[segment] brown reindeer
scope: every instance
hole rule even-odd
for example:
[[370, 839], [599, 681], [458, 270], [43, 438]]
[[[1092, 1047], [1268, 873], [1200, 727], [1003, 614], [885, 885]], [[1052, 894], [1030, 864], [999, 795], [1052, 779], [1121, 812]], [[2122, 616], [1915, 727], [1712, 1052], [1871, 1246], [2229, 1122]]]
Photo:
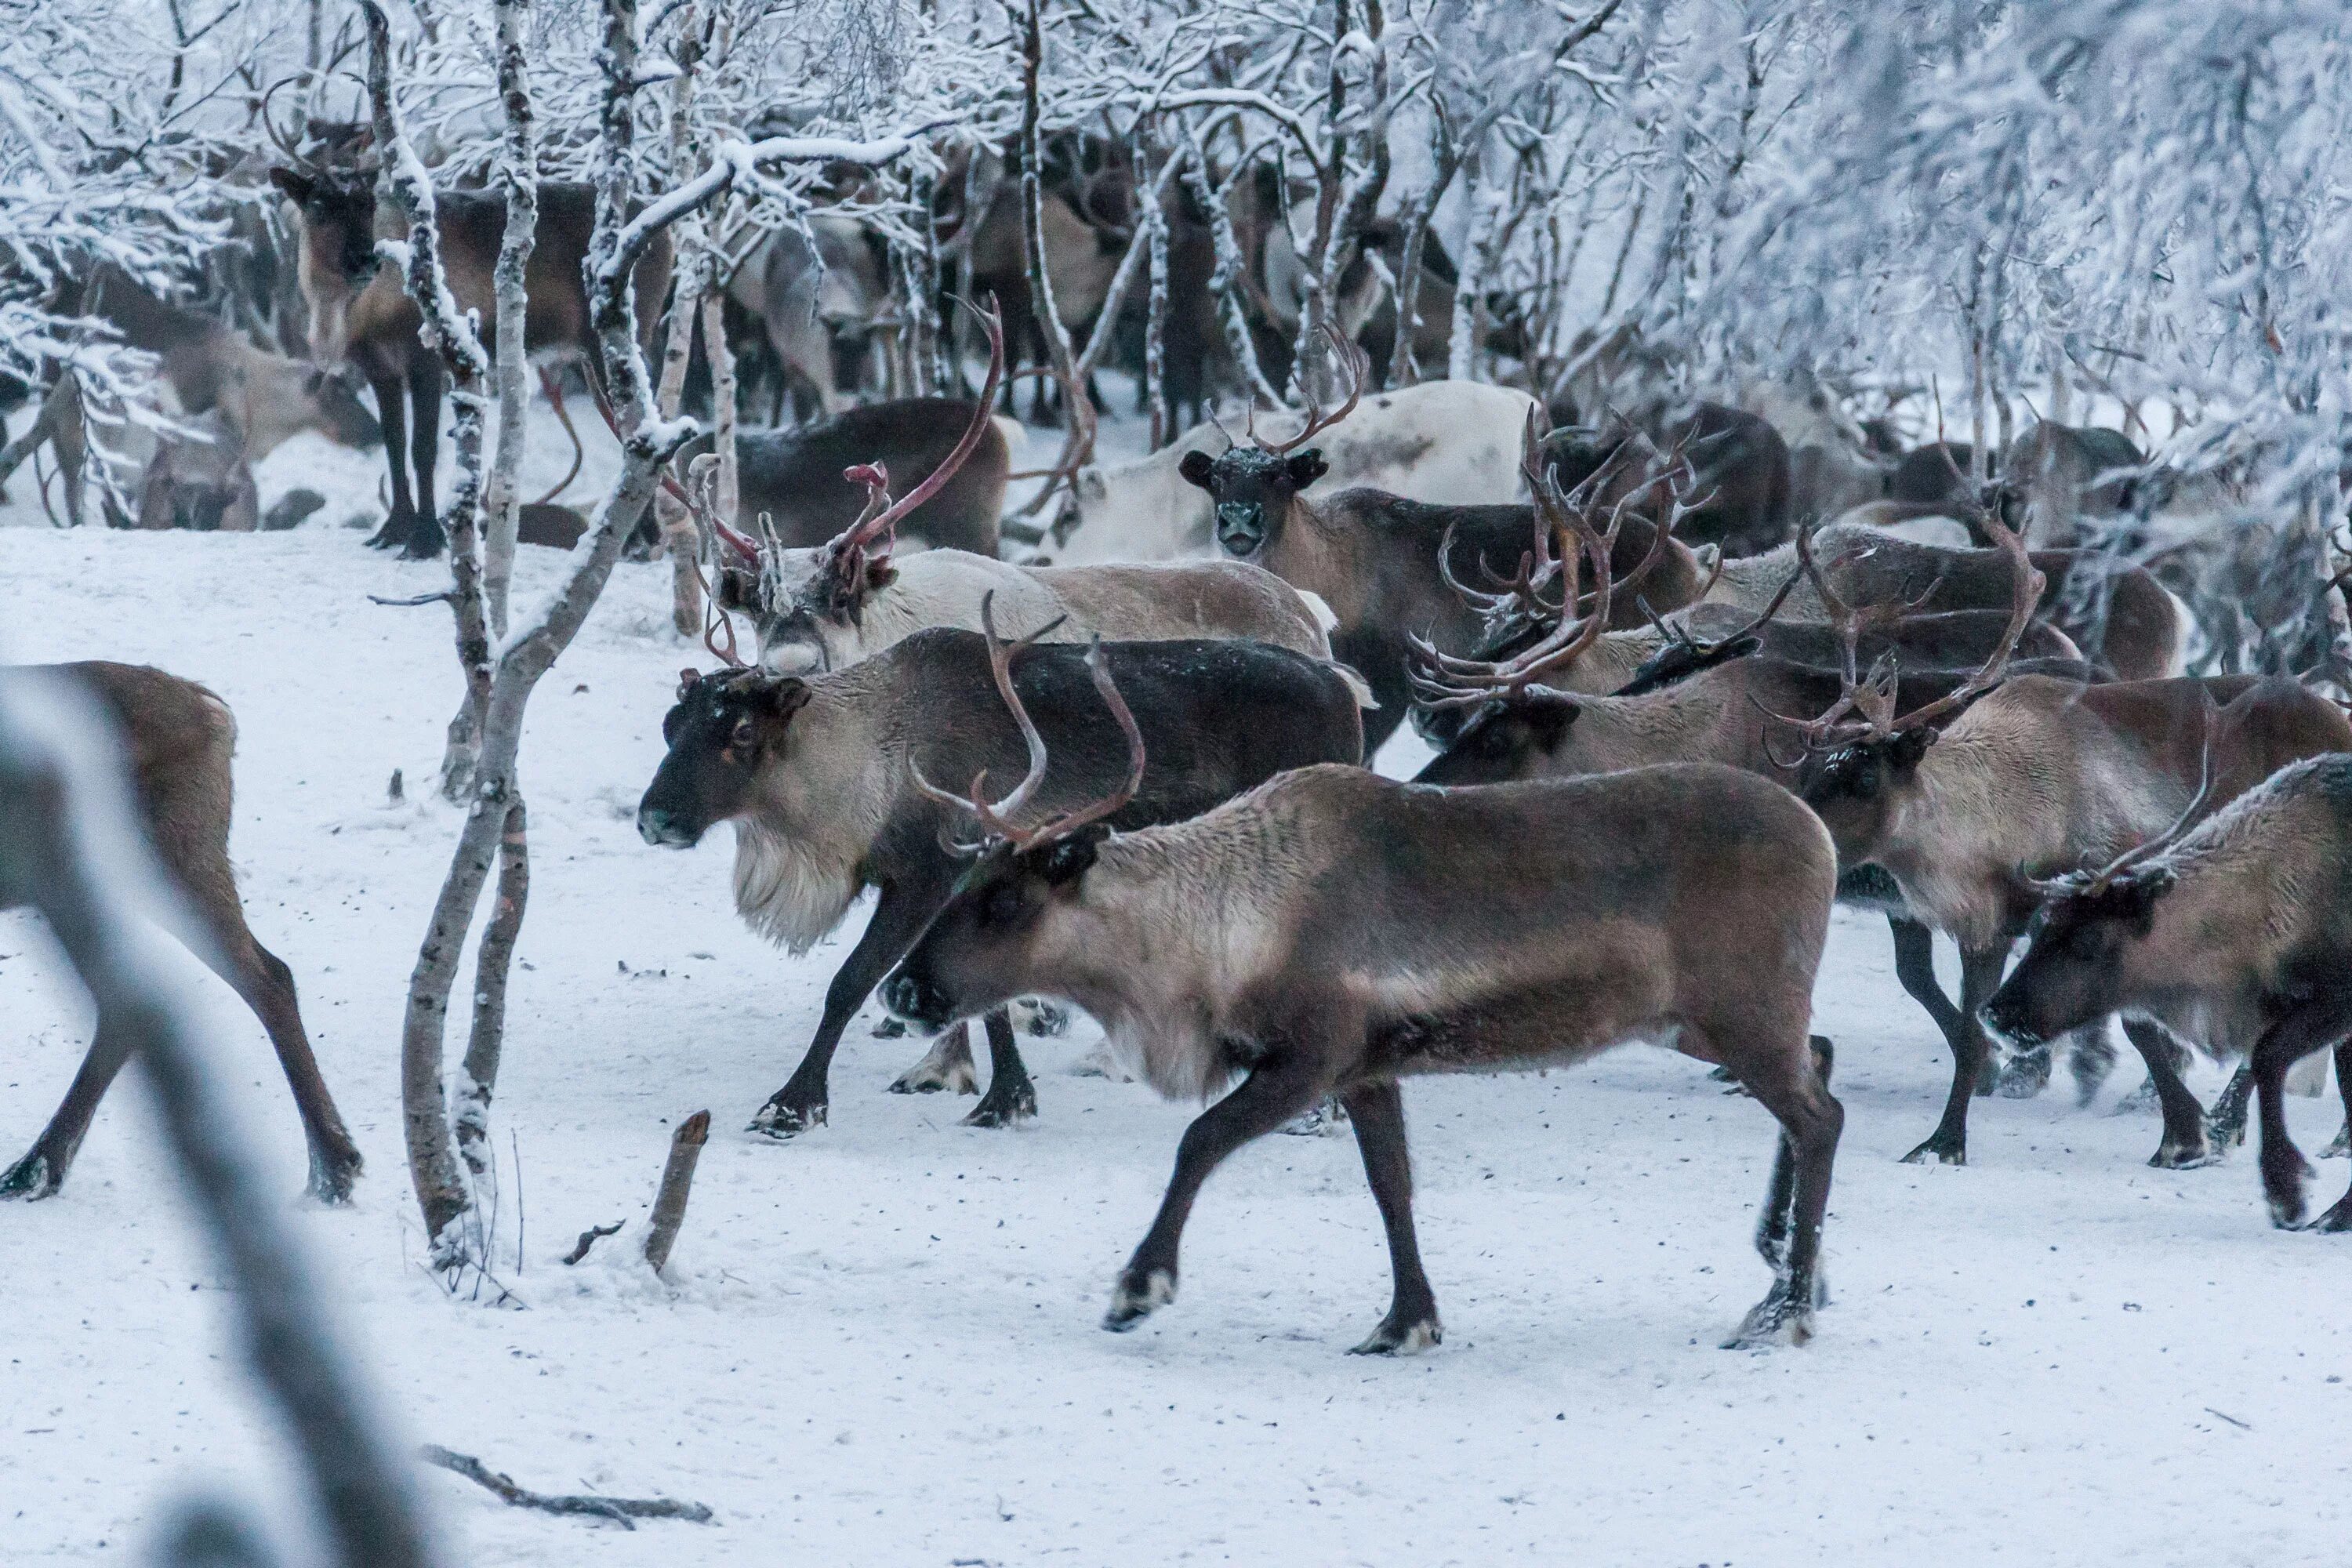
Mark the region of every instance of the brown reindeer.
[[1144, 742], [1099, 656], [1094, 676], [1126, 727], [1132, 755], [1125, 784], [1092, 804], [1039, 816], [1028, 809], [1045, 754], [1012, 795], [990, 804], [977, 780], [963, 805], [993, 837], [884, 989], [893, 1011], [929, 1029], [1040, 993], [1084, 1007], [1162, 1096], [1208, 1100], [1234, 1085], [1187, 1129], [1160, 1213], [1119, 1278], [1104, 1327], [1123, 1331], [1176, 1295], [1181, 1233], [1201, 1185], [1227, 1154], [1334, 1094], [1349, 1110], [1392, 1254], [1393, 1301], [1359, 1352], [1417, 1352], [1441, 1341], [1440, 1315], [1418, 1256], [1400, 1079], [1419, 1073], [1529, 1069], [1577, 1062], [1629, 1040], [1654, 1040], [1728, 1069], [1780, 1121], [1782, 1134], [1757, 1240], [1777, 1279], [1732, 1343], [1811, 1335], [1821, 1229], [1843, 1110], [1827, 1090], [1828, 1043], [1807, 1036], [1811, 995], [1835, 879], [1834, 853], [1817, 820], [1765, 780], [1715, 766], [1680, 766], [1494, 789], [1431, 790], [1342, 766], [1304, 767], [1188, 823], [1114, 835], [1106, 820], [1132, 799], [1147, 767]]
[[[362, 1163], [318, 1068], [301, 1021], [292, 975], [283, 962], [257, 942], [246, 921], [228, 858], [235, 721], [225, 701], [200, 685], [150, 668], [92, 662], [49, 668], [98, 702], [117, 725], [142, 816], [159, 859], [190, 901], [206, 939], [195, 951], [253, 1009], [275, 1047], [302, 1120], [310, 1150], [309, 1194], [325, 1204], [344, 1203]], [[58, 1192], [101, 1099], [128, 1058], [128, 1041], [101, 1015], [89, 1049], [65, 1099], [29, 1151], [0, 1175], [0, 1197], [44, 1198]]]
[[[2105, 684], [2024, 673], [2007, 679], [1995, 660], [1950, 695], [1906, 710], [1884, 668], [1859, 680], [1849, 668], [1840, 700], [1808, 730], [1800, 793], [1831, 827], [1845, 868], [1877, 865], [1892, 876], [1914, 918], [1953, 937], [1962, 952], [1962, 1029], [1955, 1041], [1954, 1083], [1937, 1130], [1906, 1158], [1964, 1163], [1969, 1100], [1991, 1051], [1976, 1016], [1999, 982], [2009, 948], [2034, 909], [2032, 881], [2103, 861], [2170, 821], [2201, 776], [2205, 705], [2221, 704], [2212, 738], [2212, 800], [2225, 803], [2292, 760], [2352, 747], [2352, 725], [2333, 704], [2283, 678], [2179, 679]], [[2179, 1081], [2169, 1044], [2142, 1022], [2126, 1018], [2126, 1034], [2145, 1058], [2165, 1114], [2165, 1133], [2152, 1164], [2190, 1166], [2210, 1157], [2203, 1111]], [[2021, 542], [1994, 522], [2017, 560], [2026, 559]]]
[[[310, 321], [310, 353], [322, 364], [350, 363], [373, 387], [387, 450], [393, 510], [371, 542], [416, 559], [436, 555], [446, 543], [432, 489], [446, 373], [437, 356], [420, 341], [421, 313], [405, 293], [400, 269], [379, 260], [375, 242], [404, 236], [404, 216], [377, 200], [373, 141], [363, 131], [344, 139], [335, 162], [320, 162], [301, 153], [273, 127], [270, 132], [291, 166], [271, 168], [271, 181], [299, 209], [301, 236], [299, 271]], [[526, 273], [526, 346], [534, 356], [560, 353], [584, 364], [594, 389], [602, 373], [589, 317], [584, 265], [594, 214], [595, 190], [584, 182], [541, 181], [533, 251]], [[496, 301], [493, 273], [505, 226], [505, 198], [496, 192], [442, 189], [435, 191], [439, 240], [448, 284], [461, 311], [476, 311], [485, 342], [495, 334]], [[672, 252], [666, 232], [650, 242], [632, 274], [645, 349], [652, 353], [667, 294]]]
[[[663, 730], [669, 751], [642, 800], [638, 827], [648, 844], [690, 847], [720, 821], [736, 824], [735, 898], [745, 920], [794, 952], [804, 951], [838, 925], [863, 888], [877, 889], [876, 910], [826, 992], [824, 1015], [803, 1062], [754, 1120], [754, 1129], [789, 1137], [827, 1121], [829, 1064], [850, 1017], [952, 893], [961, 867], [941, 838], [961, 823], [922, 791], [919, 773], [966, 780], [983, 767], [1010, 773], [1050, 742], [1058, 758], [1052, 775], [1030, 785], [1044, 805], [1091, 798], [1124, 768], [1120, 731], [1089, 681], [1082, 650], [1064, 644], [1013, 647], [994, 637], [994, 611], [982, 605], [985, 635], [938, 627], [919, 632], [848, 668], [803, 679], [751, 672], [687, 680]], [[1109, 643], [1105, 658], [1140, 698], [1155, 764], [1119, 820], [1133, 826], [1194, 815], [1287, 767], [1358, 758], [1362, 737], [1351, 683], [1327, 660], [1254, 642], [1186, 640]], [[1036, 1110], [1007, 1017], [992, 1012], [986, 1022], [995, 1072], [971, 1123], [1002, 1127]], [[969, 1044], [961, 1036], [892, 1086], [900, 1091], [972, 1087]]]
[[[2047, 1039], [2119, 1010], [2153, 1016], [2230, 1053], [2248, 1055], [2261, 1116], [2261, 1173], [2273, 1224], [2286, 1229], [2301, 1225], [2309, 1168], [2286, 1129], [2282, 1097], [2285, 1073], [2304, 1055], [2333, 1046], [2339, 1087], [2352, 1116], [2352, 756], [2307, 757], [2279, 771], [2183, 835], [2210, 795], [2202, 789], [2168, 831], [2105, 864], [2032, 887], [2041, 904], [2027, 930], [2027, 950], [1983, 1010], [1991, 1026], [2015, 1040]], [[2321, 1232], [2352, 1231], [2352, 1192], [2311, 1224]]]

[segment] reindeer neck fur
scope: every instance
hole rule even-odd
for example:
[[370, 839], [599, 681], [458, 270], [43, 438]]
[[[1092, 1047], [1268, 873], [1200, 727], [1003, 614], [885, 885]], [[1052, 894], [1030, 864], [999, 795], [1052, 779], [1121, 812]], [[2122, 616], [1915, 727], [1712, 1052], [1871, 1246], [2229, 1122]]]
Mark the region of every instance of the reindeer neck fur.
[[872, 666], [811, 681], [813, 696], [792, 718], [783, 755], [768, 760], [757, 778], [752, 806], [735, 820], [738, 845], [732, 882], [739, 913], [754, 931], [799, 956], [836, 928], [865, 884], [862, 862], [887, 822], [891, 793]]
[[1231, 1070], [1222, 1041], [1237, 1031], [1237, 1004], [1286, 963], [1287, 921], [1302, 887], [1328, 853], [1316, 842], [1313, 777], [1328, 770], [1318, 768], [1280, 777], [1198, 818], [1105, 839], [1076, 905], [1062, 911], [1034, 952], [1033, 979], [1040, 990], [1073, 1001], [1100, 1021], [1113, 1048], [1164, 1098], [1206, 1100], [1224, 1085]]
[[[821, 668], [841, 672], [925, 629], [940, 626], [981, 631], [982, 604], [993, 592], [995, 622], [999, 635], [1015, 638], [1037, 633], [1062, 612], [1057, 598], [1031, 569], [950, 548], [911, 553], [895, 562], [896, 576], [867, 595], [855, 622], [838, 621], [822, 613], [795, 624], [810, 627], [822, 644], [823, 659], [808, 658], [806, 634], [772, 641], [772, 624], [762, 628], [761, 664], [778, 673], [804, 673]], [[794, 602], [807, 599], [812, 580], [823, 566], [823, 549], [793, 551], [780, 572]], [[1084, 630], [1066, 624], [1046, 639], [1062, 642], [1084, 637]]]
[[1607, 696], [1631, 681], [1641, 666], [1665, 647], [1665, 639], [1653, 627], [1643, 627], [1604, 633], [1567, 668], [1551, 672], [1544, 683], [1562, 690], [1592, 696]]
[[[1704, 595], [1701, 602], [1733, 605], [1750, 611], [1759, 611], [1772, 600], [1800, 564], [1793, 544], [1783, 544], [1761, 554], [1724, 561], [1720, 577]], [[1782, 607], [1781, 616], [1790, 620], [1817, 618], [1823, 613], [1818, 595], [1810, 580], [1801, 580]], [[1693, 557], [1689, 568], [1696, 582], [1705, 582], [1706, 574], [1697, 568], [1695, 553], [1677, 541], [1676, 552]]]
[[1872, 858], [1895, 878], [1906, 900], [1927, 923], [1951, 934], [1965, 946], [1990, 946], [2012, 925], [2015, 873], [2052, 876], [2123, 848], [2098, 789], [2087, 789], [2089, 767], [2053, 711], [2073, 685], [2024, 677], [1979, 701], [1930, 746], [1910, 779], [1897, 784], [1882, 844]]
[[1671, 763], [1709, 761], [1738, 766], [1748, 765], [1744, 749], [1738, 742], [1745, 717], [1755, 717], [1740, 700], [1741, 684], [1718, 667], [1672, 685], [1632, 697], [1582, 696], [1578, 699], [1578, 713], [1561, 754], [1561, 774], [1583, 775]]
[[1263, 553], [1259, 563], [1297, 588], [1314, 593], [1323, 599], [1343, 627], [1360, 626], [1372, 617], [1371, 591], [1374, 585], [1363, 531], [1338, 503], [1343, 497], [1318, 502], [1297, 493], [1291, 498], [1281, 536]]

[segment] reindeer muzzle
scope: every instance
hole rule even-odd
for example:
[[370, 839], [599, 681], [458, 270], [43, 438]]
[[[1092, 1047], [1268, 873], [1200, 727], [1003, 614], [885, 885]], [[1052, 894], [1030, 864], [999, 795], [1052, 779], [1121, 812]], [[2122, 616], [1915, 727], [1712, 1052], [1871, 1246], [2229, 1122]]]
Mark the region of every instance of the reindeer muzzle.
[[647, 845], [657, 847], [691, 847], [698, 844], [700, 835], [688, 829], [677, 821], [667, 809], [649, 804], [641, 805], [636, 823], [641, 837]]
[[942, 1028], [954, 1019], [953, 1005], [944, 992], [919, 977], [908, 973], [903, 968], [886, 982], [882, 989], [885, 1005], [892, 1014], [931, 1033]]
[[1216, 534], [1220, 546], [1230, 554], [1243, 559], [1254, 554], [1264, 545], [1266, 532], [1262, 505], [1250, 502], [1223, 502], [1216, 507]]

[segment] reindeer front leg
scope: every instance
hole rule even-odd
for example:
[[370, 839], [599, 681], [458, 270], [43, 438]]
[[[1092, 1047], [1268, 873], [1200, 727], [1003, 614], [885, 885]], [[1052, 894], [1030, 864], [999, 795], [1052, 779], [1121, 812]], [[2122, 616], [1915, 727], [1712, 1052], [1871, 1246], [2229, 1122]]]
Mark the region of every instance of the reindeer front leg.
[[916, 886], [885, 885], [865, 931], [828, 987], [823, 1016], [807, 1052], [786, 1084], [769, 1100], [750, 1123], [750, 1130], [786, 1139], [826, 1122], [829, 1105], [828, 1077], [830, 1063], [847, 1023], [894, 964], [901, 958], [945, 901], [946, 889], [927, 881]]
[[1381, 1213], [1391, 1257], [1393, 1298], [1389, 1312], [1370, 1337], [1351, 1349], [1353, 1354], [1413, 1353], [1442, 1342], [1442, 1330], [1433, 1293], [1420, 1258], [1412, 1205], [1411, 1166], [1400, 1085], [1392, 1081], [1360, 1088], [1340, 1097], [1355, 1130], [1367, 1176]]
[[1283, 1030], [1262, 1031], [1253, 1039], [1233, 1042], [1238, 1055], [1255, 1061], [1241, 1084], [1192, 1122], [1181, 1141], [1173, 1174], [1153, 1224], [1121, 1274], [1102, 1326], [1112, 1331], [1125, 1331], [1176, 1296], [1179, 1244], [1192, 1205], [1208, 1176], [1235, 1148], [1271, 1131], [1311, 1104], [1328, 1084], [1333, 1032], [1327, 1024], [1311, 1035]]

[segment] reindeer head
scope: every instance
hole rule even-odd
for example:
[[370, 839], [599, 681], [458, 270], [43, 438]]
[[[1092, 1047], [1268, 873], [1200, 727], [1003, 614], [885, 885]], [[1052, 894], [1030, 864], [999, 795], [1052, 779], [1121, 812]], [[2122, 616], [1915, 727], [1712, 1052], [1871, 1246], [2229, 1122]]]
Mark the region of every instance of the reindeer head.
[[265, 129], [286, 163], [269, 169], [270, 183], [298, 208], [301, 233], [300, 270], [304, 291], [312, 314], [312, 354], [323, 361], [341, 358], [344, 315], [352, 298], [373, 279], [377, 270], [375, 179], [379, 163], [369, 128], [309, 124], [302, 139], [321, 148], [316, 155], [279, 128], [269, 107], [277, 93], [297, 79], [287, 78], [271, 86], [261, 105]]
[[800, 679], [775, 679], [751, 670], [706, 677], [691, 669], [682, 671], [677, 703], [664, 718], [663, 731], [668, 750], [641, 801], [637, 817], [640, 835], [650, 846], [690, 848], [716, 824], [741, 816], [751, 808], [755, 782], [763, 763], [785, 751], [793, 716], [810, 700], [811, 689]]
[[883, 998], [895, 1014], [934, 1031], [1034, 989], [1037, 955], [1084, 901], [1086, 879], [1109, 830], [1108, 820], [1131, 803], [1142, 784], [1146, 758], [1140, 731], [1108, 672], [1098, 637], [1087, 656], [1094, 685], [1127, 740], [1130, 769], [1119, 788], [1090, 804], [1025, 825], [1021, 820], [1045, 777], [1048, 759], [1042, 737], [1018, 698], [1011, 676], [1011, 658], [1019, 646], [997, 639], [989, 608], [982, 607], [995, 683], [1026, 742], [1031, 764], [1020, 784], [992, 805], [984, 796], [985, 771], [961, 796], [934, 787], [916, 770], [914, 783], [926, 796], [977, 821], [985, 835], [949, 902], [884, 986]]
[[1310, 404], [1299, 434], [1277, 445], [1255, 437], [1253, 410], [1249, 443], [1234, 445], [1213, 458], [1204, 452], [1187, 452], [1179, 463], [1179, 472], [1185, 480], [1209, 492], [1215, 504], [1215, 535], [1222, 550], [1237, 559], [1253, 562], [1276, 548], [1296, 496], [1329, 471], [1321, 452], [1307, 443], [1350, 415], [1360, 398], [1369, 357], [1328, 326], [1326, 331], [1333, 353], [1346, 371], [1347, 396], [1339, 408], [1327, 415], [1319, 404]]
[[1001, 317], [976, 309], [991, 344], [990, 368], [968, 427], [946, 458], [910, 493], [894, 502], [888, 493], [887, 469], [879, 464], [857, 464], [845, 470], [844, 480], [866, 487], [868, 503], [856, 521], [824, 546], [803, 550], [783, 549], [762, 514], [756, 543], [720, 525], [697, 499], [704, 486], [693, 472], [679, 491], [697, 510], [730, 561], [720, 567], [715, 596], [721, 610], [749, 613], [758, 632], [761, 667], [774, 673], [807, 675], [842, 667], [873, 651], [861, 637], [865, 611], [873, 596], [892, 585], [898, 574], [892, 562], [896, 526], [950, 482], [985, 435], [1004, 365]]
[[[1440, 574], [1486, 621], [1491, 637], [1517, 622], [1552, 624], [1531, 645], [1505, 658], [1463, 658], [1444, 654], [1423, 639], [1412, 639], [1417, 706], [1436, 714], [1465, 710], [1470, 716], [1453, 731], [1444, 752], [1423, 770], [1416, 782], [1446, 784], [1505, 782], [1545, 775], [1581, 710], [1575, 695], [1536, 684], [1542, 676], [1571, 667], [1606, 631], [1616, 596], [1635, 587], [1660, 562], [1689, 498], [1690, 470], [1677, 458], [1631, 489], [1619, 487], [1605, 531], [1593, 520], [1601, 509], [1594, 498], [1610, 481], [1608, 466], [1591, 474], [1572, 491], [1565, 493], [1541, 456], [1542, 444], [1531, 412], [1521, 457], [1533, 497], [1534, 541], [1515, 578], [1493, 595], [1464, 586], [1447, 563], [1451, 535], [1441, 544]], [[1621, 581], [1612, 576], [1615, 547], [1625, 520], [1661, 484], [1674, 496], [1668, 514], [1659, 521], [1645, 558]], [[1588, 562], [1594, 576], [1589, 599], [1582, 591], [1581, 569]]]
[[2210, 798], [2215, 775], [2214, 745], [2219, 727], [2217, 711], [2209, 693], [2204, 701], [2204, 737], [2199, 789], [2169, 826], [2155, 837], [2126, 850], [2098, 870], [2077, 872], [2045, 880], [2020, 876], [2020, 884], [2042, 901], [2027, 930], [2027, 951], [1982, 1010], [1987, 1024], [2020, 1045], [2039, 1044], [2113, 1012], [2125, 1002], [2128, 950], [2151, 934], [2160, 900], [2178, 885], [2179, 874], [2168, 853], [2186, 835]]
[[1800, 532], [1797, 552], [1843, 644], [1842, 696], [1825, 714], [1805, 721], [1768, 714], [1767, 718], [1797, 730], [1805, 748], [1794, 763], [1772, 758], [1795, 773], [1797, 792], [1830, 828], [1843, 865], [1870, 860], [1885, 840], [1940, 729], [2000, 684], [2010, 659], [2033, 615], [2044, 584], [2020, 536], [1988, 513], [1979, 520], [2011, 563], [2011, 612], [2003, 634], [1983, 664], [1945, 694], [1898, 715], [1899, 663], [1891, 649], [1864, 673], [1857, 670], [1858, 640], [1869, 629], [1894, 627], [1934, 596], [1940, 579], [1912, 601], [1855, 608], [1834, 591], [1812, 555], [1811, 527]]

